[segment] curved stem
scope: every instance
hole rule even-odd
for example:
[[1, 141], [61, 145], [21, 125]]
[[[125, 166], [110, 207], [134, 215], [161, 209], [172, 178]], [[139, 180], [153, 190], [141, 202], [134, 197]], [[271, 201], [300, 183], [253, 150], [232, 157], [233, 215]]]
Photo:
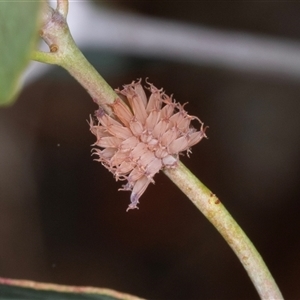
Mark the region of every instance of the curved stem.
[[[99, 288], [76, 286], [71, 286], [54, 284], [44, 283], [27, 280], [18, 280], [7, 278], [0, 277], [0, 285], [22, 287], [27, 289], [31, 289], [39, 291], [48, 291], [60, 293], [61, 298], [63, 293], [72, 293], [78, 299], [80, 299], [76, 295], [81, 294], [85, 299], [84, 295], [94, 294], [98, 296], [90, 296], [96, 299], [101, 299], [105, 298], [105, 299], [128, 300], [146, 300], [126, 293], [123, 293], [113, 290], [105, 288]], [[71, 297], [66, 294], [64, 299]]]
[[[262, 299], [274, 299], [279, 300], [283, 298], [273, 278], [261, 257], [251, 242], [239, 226], [225, 208], [217, 197], [206, 187], [180, 162], [177, 168], [165, 170], [164, 172], [187, 196], [216, 228], [221, 234], [236, 254], [248, 273], [257, 291]], [[77, 47], [70, 33], [66, 20], [66, 7], [64, 7], [65, 1], [58, 0], [60, 4], [55, 11], [50, 8], [45, 13], [44, 24], [41, 35], [50, 48], [51, 53], [36, 52], [32, 57], [39, 61], [59, 65], [66, 69], [87, 91], [98, 105], [102, 107], [111, 115], [110, 103], [111, 105], [117, 97], [114, 91], [91, 65]]]
[[65, 16], [61, 14], [58, 8], [66, 13], [65, 8], [63, 5], [66, 1], [64, 0], [60, 0], [61, 5], [55, 10], [48, 6], [43, 13], [43, 26], [40, 32], [41, 36], [50, 48], [50, 53], [47, 53], [39, 51], [33, 52], [32, 59], [42, 62], [59, 65], [65, 69], [85, 88], [95, 102], [105, 110], [108, 114], [112, 114], [112, 111], [109, 105], [113, 103], [117, 97], [118, 97], [114, 91], [87, 60], [75, 43], [68, 27]]
[[217, 229], [233, 250], [246, 270], [262, 300], [263, 299], [275, 299], [277, 300], [284, 299], [272, 276], [262, 258], [252, 243], [243, 231], [217, 197], [188, 170], [180, 161], [178, 167], [173, 169], [166, 169], [164, 172], [182, 191], [194, 204], [214, 226]]

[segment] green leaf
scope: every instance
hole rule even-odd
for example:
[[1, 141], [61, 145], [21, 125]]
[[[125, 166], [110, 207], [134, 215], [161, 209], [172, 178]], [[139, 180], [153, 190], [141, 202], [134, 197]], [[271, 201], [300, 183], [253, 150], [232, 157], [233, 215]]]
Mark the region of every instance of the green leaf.
[[70, 300], [144, 300], [135, 296], [118, 292], [113, 290], [102, 288], [83, 287], [75, 286], [68, 286], [52, 284], [33, 282], [35, 281], [17, 280], [0, 277], [0, 300]]
[[36, 44], [38, 35], [39, 13], [41, 10], [42, 2], [38, 0], [34, 1], [6, 1], [0, 0], [0, 105], [9, 104], [17, 97], [20, 87], [20, 78], [30, 59], [30, 55]]
[[4, 286], [0, 285], [0, 299], [3, 300], [42, 300], [72, 300], [114, 300], [118, 299], [110, 296], [93, 294], [80, 294], [66, 293], [50, 291], [34, 290], [35, 289], [17, 287], [13, 286]]

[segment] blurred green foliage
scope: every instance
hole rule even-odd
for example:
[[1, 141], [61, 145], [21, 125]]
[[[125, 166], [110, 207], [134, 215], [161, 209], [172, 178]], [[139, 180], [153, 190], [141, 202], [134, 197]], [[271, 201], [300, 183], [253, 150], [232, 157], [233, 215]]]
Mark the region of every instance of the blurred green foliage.
[[10, 104], [17, 98], [20, 88], [20, 79], [30, 60], [31, 53], [36, 45], [38, 35], [39, 19], [42, 3], [41, 1], [20, 1], [0, 1], [0, 105], [5, 105]]
[[60, 300], [64, 299], [65, 300], [116, 300], [121, 298], [116, 298], [109, 295], [101, 294], [80, 292], [76, 293], [45, 290], [34, 289], [15, 286], [3, 285], [0, 284], [0, 299], [3, 300], [21, 300], [19, 299], [26, 300]]

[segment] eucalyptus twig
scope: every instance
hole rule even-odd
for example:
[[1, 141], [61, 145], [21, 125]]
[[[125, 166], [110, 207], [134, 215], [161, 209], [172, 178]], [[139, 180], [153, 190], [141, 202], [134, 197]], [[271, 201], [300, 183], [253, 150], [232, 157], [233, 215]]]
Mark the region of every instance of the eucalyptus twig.
[[49, 47], [50, 51], [51, 52], [47, 53], [40, 51], [33, 52], [32, 59], [41, 62], [59, 65], [68, 71], [87, 91], [95, 102], [105, 110], [108, 114], [112, 114], [112, 110], [108, 105], [113, 103], [117, 96], [114, 91], [87, 60], [75, 43], [71, 34], [66, 20], [68, 7], [68, 1], [64, 0], [59, 0], [57, 8], [55, 10], [48, 6], [46, 8], [43, 12], [43, 23], [40, 35]]
[[[262, 299], [274, 299], [278, 300], [283, 299], [281, 293], [267, 267], [259, 254], [251, 242], [239, 226], [225, 208], [217, 197], [194, 176], [180, 161], [175, 168], [165, 169], [164, 172], [187, 196], [205, 216], [216, 228], [221, 234], [238, 257], [249, 275], [258, 293]], [[70, 33], [66, 20], [68, 8], [68, 1], [62, 0], [58, 0], [58, 5], [56, 10], [49, 8], [44, 14], [44, 24], [41, 32], [41, 36], [48, 45], [51, 53], [35, 52], [32, 59], [42, 62], [59, 65], [66, 69], [87, 91], [92, 97], [95, 102], [109, 114], [113, 114], [111, 108], [112, 104], [117, 108], [115, 100], [119, 98], [115, 92], [105, 81], [89, 63], [77, 47]], [[105, 118], [100, 110], [100, 118]]]
[[278, 300], [283, 299], [282, 295], [273, 278], [262, 258], [252, 243], [224, 206], [217, 197], [204, 185], [181, 163], [179, 163], [178, 167], [173, 169], [166, 169], [164, 172], [182, 191], [194, 204], [215, 227], [223, 237], [236, 254], [247, 272], [262, 300], [263, 299], [274, 299]]
[[99, 288], [76, 286], [72, 286], [53, 284], [38, 282], [27, 280], [18, 280], [0, 277], [0, 283], [5, 285], [10, 286], [22, 287], [27, 289], [31, 289], [39, 291], [56, 292], [61, 294], [65, 292], [65, 299], [68, 299], [69, 297], [68, 293], [76, 294], [81, 296], [85, 298], [84, 296], [86, 295], [94, 298], [103, 299], [129, 300], [146, 300], [129, 294], [117, 292], [117, 291], [105, 288]]

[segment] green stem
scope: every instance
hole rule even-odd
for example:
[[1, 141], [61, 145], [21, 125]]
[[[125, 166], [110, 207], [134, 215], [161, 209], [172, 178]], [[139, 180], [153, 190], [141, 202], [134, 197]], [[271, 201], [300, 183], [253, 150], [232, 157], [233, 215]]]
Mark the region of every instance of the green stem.
[[104, 108], [107, 113], [111, 115], [112, 111], [109, 105], [113, 103], [118, 96], [114, 91], [95, 69], [88, 61], [82, 53], [77, 47], [72, 39], [73, 44], [72, 51], [67, 58], [62, 61], [60, 65], [64, 68], [85, 88], [92, 98], [94, 102], [98, 104], [98, 106]]
[[[249, 275], [257, 291], [262, 299], [274, 299], [279, 300], [283, 298], [273, 278], [261, 257], [251, 242], [239, 226], [225, 208], [217, 197], [206, 187], [180, 162], [177, 168], [165, 170], [164, 172], [187, 196], [215, 227], [221, 234], [238, 257]], [[66, 20], [66, 16], [67, 6], [62, 2], [65, 0], [59, 0], [61, 4], [59, 7], [62, 12], [50, 8], [45, 13], [43, 29], [41, 35], [50, 48], [52, 53], [35, 52], [33, 58], [41, 62], [60, 65], [68, 71], [87, 91], [98, 105], [102, 107], [111, 115], [110, 105], [117, 97], [115, 92], [89, 63], [76, 45], [70, 33]]]
[[180, 162], [176, 169], [166, 169], [164, 172], [182, 191], [194, 204], [215, 227], [227, 242], [236, 254], [247, 272], [262, 300], [263, 299], [284, 299], [272, 276], [262, 258], [252, 243], [224, 206], [216, 196], [203, 184]]
[[[43, 27], [40, 33], [41, 36], [48, 45], [50, 49], [51, 53], [47, 53], [39, 51], [33, 53], [32, 58], [37, 61], [42, 62], [59, 65], [68, 71], [87, 91], [95, 102], [105, 110], [108, 114], [112, 114], [112, 111], [109, 105], [113, 103], [117, 97], [118, 97], [114, 91], [89, 62], [78, 48], [74, 41], [67, 24], [65, 16], [58, 11], [60, 10], [54, 10], [50, 7], [47, 8], [43, 15]], [[60, 8], [66, 14], [67, 5], [63, 6], [66, 1], [59, 1], [62, 2]]]
[[50, 64], [56, 64], [58, 63], [56, 55], [52, 53], [44, 52], [40, 51], [36, 51], [32, 53], [31, 58], [32, 59], [39, 62]]

